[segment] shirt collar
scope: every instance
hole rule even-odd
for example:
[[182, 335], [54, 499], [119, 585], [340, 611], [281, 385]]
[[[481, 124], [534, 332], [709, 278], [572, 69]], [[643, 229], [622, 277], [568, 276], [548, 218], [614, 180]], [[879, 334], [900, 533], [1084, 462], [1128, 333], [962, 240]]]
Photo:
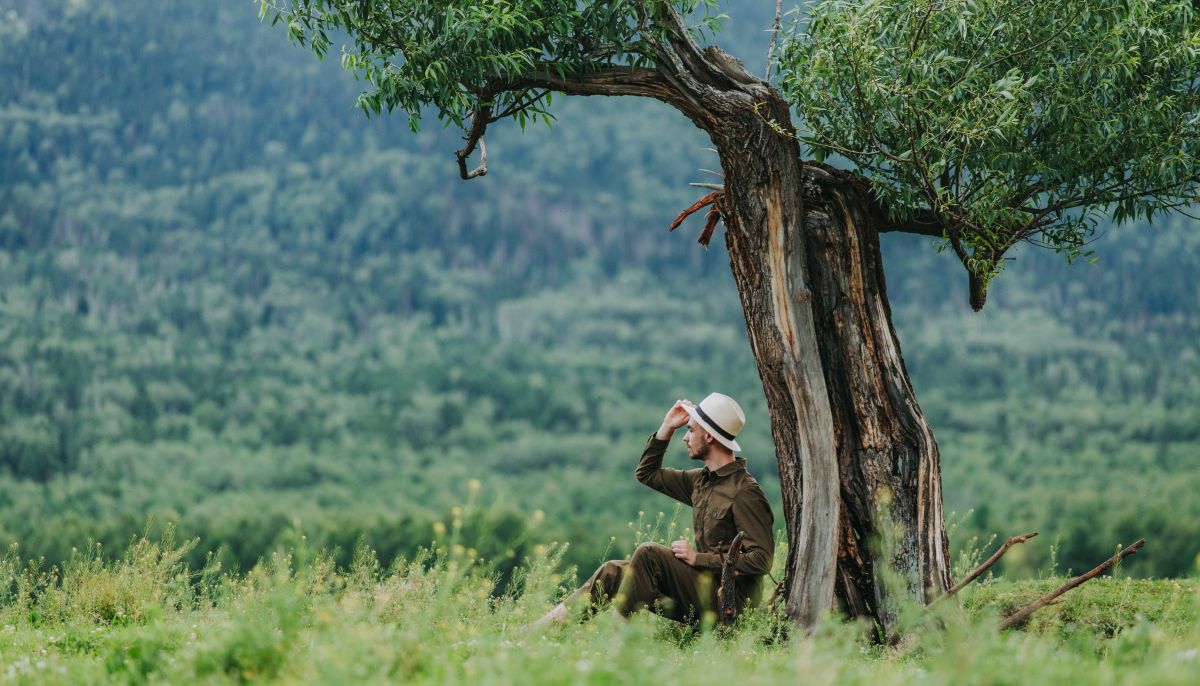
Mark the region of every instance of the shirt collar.
[[703, 468], [705, 478], [721, 478], [737, 472], [746, 470], [746, 462], [744, 457], [735, 457], [734, 461], [724, 465], [716, 470], [711, 471], [706, 467]]

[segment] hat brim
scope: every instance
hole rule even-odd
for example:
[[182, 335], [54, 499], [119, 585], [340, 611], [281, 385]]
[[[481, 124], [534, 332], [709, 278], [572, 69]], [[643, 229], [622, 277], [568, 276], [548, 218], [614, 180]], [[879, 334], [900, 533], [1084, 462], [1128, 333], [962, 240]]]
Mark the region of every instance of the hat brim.
[[685, 409], [689, 415], [693, 419], [711, 435], [715, 440], [731, 450], [739, 453], [742, 449], [735, 439], [726, 439], [710, 424], [696, 412], [694, 407], [685, 405]]

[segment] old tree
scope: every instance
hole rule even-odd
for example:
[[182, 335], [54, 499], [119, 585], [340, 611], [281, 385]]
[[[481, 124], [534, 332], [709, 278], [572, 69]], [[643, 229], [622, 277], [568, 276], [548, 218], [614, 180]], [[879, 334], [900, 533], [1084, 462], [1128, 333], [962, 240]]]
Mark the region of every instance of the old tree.
[[[718, 0], [263, 0], [262, 13], [320, 56], [340, 41], [342, 64], [369, 84], [358, 104], [372, 114], [402, 109], [414, 124], [429, 111], [466, 129], [466, 145], [456, 153], [463, 178], [486, 174], [485, 131], [500, 120], [548, 116], [552, 94], [641, 96], [666, 102], [707, 134], [718, 152], [725, 183], [708, 198], [724, 226], [729, 259], [768, 405], [783, 491], [789, 549], [784, 592], [788, 614], [806, 626], [831, 607], [890, 627], [883, 582], [885, 565], [897, 570], [913, 596], [928, 600], [950, 587], [938, 448], [911, 387], [891, 320], [878, 234], [894, 230], [938, 237], [965, 267], [969, 303], [979, 309], [1009, 250], [1024, 240], [1079, 258], [1097, 220], [1147, 219], [1197, 201], [1200, 142], [1200, 28], [1190, 0], [825, 0], [806, 8], [806, 17], [783, 31], [774, 80], [756, 77], [719, 47], [700, 43], [719, 28]], [[885, 554], [874, 545], [886, 515], [900, 537]], [[850, 172], [822, 162], [833, 153], [854, 164]]]

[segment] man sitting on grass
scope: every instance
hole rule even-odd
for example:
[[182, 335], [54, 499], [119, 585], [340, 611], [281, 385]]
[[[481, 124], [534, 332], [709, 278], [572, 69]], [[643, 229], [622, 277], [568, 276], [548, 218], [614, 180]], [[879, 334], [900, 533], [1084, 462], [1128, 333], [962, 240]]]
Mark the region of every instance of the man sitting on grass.
[[[611, 600], [616, 611], [626, 617], [645, 606], [673, 620], [695, 622], [716, 608], [716, 593], [724, 554], [738, 531], [744, 531], [743, 552], [735, 565], [737, 610], [761, 599], [762, 579], [771, 567], [774, 547], [772, 511], [757, 481], [746, 470], [745, 460], [732, 454], [741, 449], [734, 438], [746, 421], [740, 406], [727, 396], [713, 392], [697, 406], [686, 399], [675, 402], [657, 432], [650, 436], [635, 473], [641, 483], [692, 507], [696, 547], [688, 540], [677, 540], [669, 547], [651, 542], [640, 545], [629, 560], [612, 560], [603, 564], [585, 584], [536, 623], [564, 622], [575, 599], [586, 597], [585, 616], [591, 616]], [[683, 440], [691, 459], [704, 462], [704, 467], [685, 471], [662, 467], [664, 453], [674, 432], [685, 425], [689, 426]]]

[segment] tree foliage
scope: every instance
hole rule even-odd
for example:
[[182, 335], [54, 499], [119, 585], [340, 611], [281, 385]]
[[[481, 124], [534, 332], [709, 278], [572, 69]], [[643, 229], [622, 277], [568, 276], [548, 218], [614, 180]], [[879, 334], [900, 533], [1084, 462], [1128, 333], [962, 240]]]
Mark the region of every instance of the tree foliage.
[[866, 173], [898, 222], [922, 224], [945, 239], [982, 287], [1002, 268], [1005, 253], [1020, 240], [1048, 246], [1073, 258], [1088, 254], [1087, 244], [1100, 216], [1120, 223], [1185, 206], [1200, 199], [1200, 28], [1190, 0], [1071, 0], [1052, 2], [1029, 0], [827, 0], [814, 6], [806, 22], [798, 23], [786, 40], [781, 63], [781, 85], [804, 119], [804, 139], [819, 159], [840, 153]]
[[573, 0], [365, 0], [261, 0], [261, 15], [272, 23], [286, 23], [291, 38], [322, 57], [332, 45], [331, 32], [343, 32], [352, 40], [342, 51], [342, 65], [369, 85], [357, 104], [375, 115], [398, 108], [405, 112], [415, 128], [425, 108], [434, 107], [438, 116], [460, 126], [485, 107], [490, 121], [515, 116], [523, 127], [527, 116], [538, 115], [549, 120], [550, 90], [528, 86], [530, 79], [552, 74], [562, 81], [584, 79], [610, 66], [641, 68], [653, 66], [654, 50], [647, 38], [663, 33], [651, 18], [662, 7], [674, 7], [685, 15], [703, 9], [702, 27], [715, 28], [721, 17], [712, 13], [717, 0], [604, 0], [584, 3]]

